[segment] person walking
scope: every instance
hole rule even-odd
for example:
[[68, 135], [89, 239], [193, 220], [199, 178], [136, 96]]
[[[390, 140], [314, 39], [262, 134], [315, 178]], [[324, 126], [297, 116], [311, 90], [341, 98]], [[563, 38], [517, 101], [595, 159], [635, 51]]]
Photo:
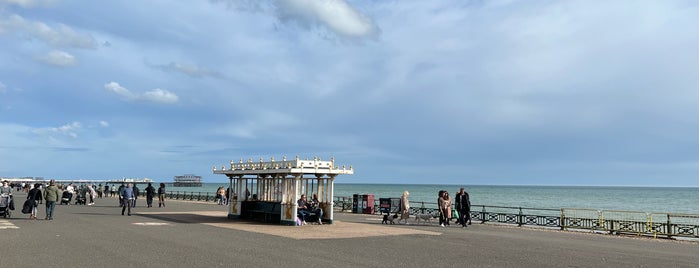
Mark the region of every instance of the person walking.
[[458, 223], [462, 225], [463, 228], [467, 227], [467, 225], [471, 225], [471, 220], [470, 211], [471, 205], [469, 195], [465, 190], [465, 188], [461, 187], [455, 198], [455, 202], [456, 208], [459, 214]]
[[146, 194], [147, 207], [152, 207], [153, 199], [155, 195], [155, 189], [152, 185], [152, 183], [148, 183], [148, 186], [145, 188]]
[[132, 191], [133, 189], [133, 202], [132, 207], [136, 207], [136, 203], [137, 199], [140, 194], [140, 191], [138, 187], [137, 188], [137, 184], [133, 184]]
[[218, 188], [217, 193], [218, 201], [218, 205], [223, 205], [226, 203], [225, 190], [223, 186], [222, 186]]
[[444, 190], [440, 190], [438, 194], [438, 200], [437, 200], [439, 215], [439, 223], [441, 227], [445, 227], [445, 223], [446, 213], [444, 210], [444, 195], [445, 191]]
[[406, 189], [401, 197], [400, 203], [400, 207], [401, 217], [399, 221], [400, 223], [400, 220], [404, 220], [404, 222], [407, 226], [410, 213], [410, 209], [408, 197], [409, 193]]
[[86, 191], [87, 195], [89, 195], [89, 201], [88, 205], [94, 205], [94, 200], [96, 196], [96, 192], [94, 189], [92, 184], [88, 184], [87, 186], [87, 190]]
[[49, 186], [45, 189], [44, 194], [44, 198], [46, 202], [46, 215], [45, 220], [53, 220], [53, 218], [56, 202], [58, 202], [60, 197], [59, 190], [57, 186], [56, 185], [55, 180], [51, 179], [49, 183]]
[[6, 195], [8, 196], [8, 200], [7, 209], [14, 210], [13, 188], [10, 186], [9, 185], [7, 180], [4, 180], [0, 189], [0, 195]]
[[160, 185], [158, 189], [159, 207], [164, 207], [165, 205], [165, 185], [164, 183], [160, 183]]
[[30, 202], [31, 208], [31, 213], [29, 219], [32, 220], [36, 220], [37, 218], [37, 212], [38, 200], [42, 200], [42, 196], [39, 183], [36, 183], [32, 189], [28, 192], [27, 198]]
[[448, 191], [444, 191], [444, 198], [443, 196], [444, 202], [444, 210], [446, 214], [445, 217], [445, 223], [444, 221], [445, 226], [450, 226], [450, 222], [452, 217], [452, 208], [451, 210], [452, 203], [451, 199], [449, 195]]
[[6, 194], [11, 196], [13, 191], [12, 187], [9, 186], [7, 180], [5, 180], [4, 182], [3, 180], [2, 186], [0, 188], [0, 194]]
[[[122, 182], [120, 186], [118, 188], [116, 193], [119, 200], [119, 205], [122, 206], [124, 205], [123, 202], [126, 201], [121, 198], [121, 194], [123, 190], [126, 186], [125, 183]], [[113, 186], [112, 188], [114, 188]]]
[[131, 183], [128, 183], [120, 192], [120, 197], [123, 201], [122, 202], [122, 213], [120, 214], [124, 215], [124, 213], [128, 208], [128, 216], [131, 216], [131, 208], [133, 203], [134, 195], [133, 188], [131, 187]]

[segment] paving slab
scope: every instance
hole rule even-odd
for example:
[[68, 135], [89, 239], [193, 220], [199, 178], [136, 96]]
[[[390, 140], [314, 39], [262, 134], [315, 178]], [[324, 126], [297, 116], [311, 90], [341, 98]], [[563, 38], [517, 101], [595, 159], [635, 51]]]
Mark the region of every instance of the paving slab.
[[[224, 206], [203, 202], [167, 200], [167, 207], [145, 208], [145, 199], [138, 199], [139, 205], [132, 210], [132, 216], [122, 216], [116, 198], [96, 199], [94, 206], [76, 205], [57, 205], [54, 221], [43, 220], [46, 211], [43, 205], [39, 206], [39, 220], [29, 220], [27, 216], [16, 210], [12, 219], [0, 222], [0, 236], [4, 242], [0, 252], [0, 267], [40, 266], [49, 267], [298, 267], [449, 267], [457, 266], [480, 267], [699, 267], [699, 243], [640, 237], [617, 236], [475, 223], [466, 229], [454, 226], [444, 228], [431, 224], [383, 225], [379, 215], [335, 213], [335, 223], [322, 225], [285, 226], [227, 219]], [[16, 203], [27, 196], [18, 192]]]

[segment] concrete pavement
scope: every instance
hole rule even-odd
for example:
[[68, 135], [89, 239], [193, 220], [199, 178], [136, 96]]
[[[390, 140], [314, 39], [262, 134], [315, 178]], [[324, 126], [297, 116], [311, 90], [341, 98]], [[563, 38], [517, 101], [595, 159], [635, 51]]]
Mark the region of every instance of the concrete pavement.
[[[139, 199], [139, 206], [132, 211], [133, 216], [123, 216], [115, 198], [97, 199], [95, 206], [57, 205], [54, 221], [31, 220], [19, 211], [25, 194], [18, 193], [16, 197], [17, 210], [8, 222], [0, 222], [0, 226], [13, 226], [17, 228], [0, 228], [0, 267], [40, 266], [47, 267], [215, 267], [434, 267], [438, 266], [499, 267], [699, 267], [699, 243], [657, 239], [604, 235], [587, 233], [475, 224], [465, 229], [454, 226], [445, 229], [436, 225], [381, 225], [380, 216], [335, 213], [336, 224], [295, 227], [236, 221], [226, 219], [225, 207], [207, 203], [167, 200], [167, 208], [147, 207], [144, 199]], [[43, 219], [45, 215], [45, 205], [40, 205], [38, 218]]]

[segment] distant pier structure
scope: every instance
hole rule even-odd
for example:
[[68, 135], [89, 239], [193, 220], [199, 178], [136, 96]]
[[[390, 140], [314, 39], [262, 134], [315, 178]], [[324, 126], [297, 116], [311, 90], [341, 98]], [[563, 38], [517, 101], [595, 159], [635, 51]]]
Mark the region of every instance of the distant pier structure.
[[333, 215], [334, 181], [338, 175], [354, 174], [353, 166], [336, 166], [334, 157], [330, 157], [330, 161], [323, 161], [319, 157], [303, 160], [297, 157], [288, 161], [285, 156], [281, 161], [276, 161], [273, 157], [268, 161], [264, 161], [261, 157], [258, 162], [249, 159], [246, 163], [241, 159], [237, 163], [231, 160], [229, 165], [219, 168], [213, 167], [213, 173], [227, 176], [229, 180], [229, 195], [228, 218], [235, 219], [251, 219], [297, 226], [297, 218], [298, 208], [297, 201], [304, 194], [310, 202], [314, 193], [318, 195], [319, 206], [324, 212], [321, 220], [325, 223], [333, 223]]
[[135, 185], [138, 184], [142, 184], [153, 183], [152, 179], [148, 178], [123, 178], [121, 179], [110, 179], [103, 181], [107, 184], [114, 184], [127, 183], [131, 183]]
[[202, 185], [202, 178], [203, 177], [192, 174], [186, 174], [178, 176], [174, 176], [174, 181], [173, 186], [176, 187], [201, 187]]

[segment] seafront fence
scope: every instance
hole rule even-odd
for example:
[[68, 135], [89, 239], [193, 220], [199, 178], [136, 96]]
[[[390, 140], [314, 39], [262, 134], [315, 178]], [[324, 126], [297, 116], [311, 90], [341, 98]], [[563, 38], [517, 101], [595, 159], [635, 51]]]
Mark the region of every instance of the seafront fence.
[[[478, 205], [472, 205], [470, 214], [472, 222], [506, 224], [521, 226], [532, 226], [565, 230], [590, 230], [596, 232], [615, 234], [628, 234], [666, 238], [699, 238], [699, 214], [663, 213], [653, 213], [634, 211], [612, 210], [599, 210], [583, 208], [563, 208], [557, 209], [479, 205]], [[428, 214], [438, 217], [438, 207], [436, 203], [410, 201], [410, 214]], [[353, 204], [352, 197], [336, 197], [334, 201], [335, 209], [352, 212]], [[374, 214], [382, 214], [378, 197], [374, 204]], [[397, 212], [397, 208], [391, 207], [391, 213]]]
[[[599, 210], [584, 208], [563, 208], [557, 209], [478, 205], [472, 205], [470, 214], [472, 222], [506, 224], [521, 226], [532, 226], [565, 230], [590, 230], [596, 232], [615, 234], [628, 234], [666, 238], [699, 238], [699, 214], [665, 213], [613, 210]], [[169, 199], [195, 201], [213, 202], [217, 200], [214, 192], [166, 191], [165, 197]], [[410, 214], [428, 214], [438, 217], [438, 207], [436, 203], [411, 201]], [[333, 204], [335, 209], [345, 212], [351, 212], [353, 205], [353, 197], [335, 197]], [[376, 198], [374, 204], [374, 214], [380, 214], [380, 199]], [[392, 213], [397, 209], [394, 207]]]

